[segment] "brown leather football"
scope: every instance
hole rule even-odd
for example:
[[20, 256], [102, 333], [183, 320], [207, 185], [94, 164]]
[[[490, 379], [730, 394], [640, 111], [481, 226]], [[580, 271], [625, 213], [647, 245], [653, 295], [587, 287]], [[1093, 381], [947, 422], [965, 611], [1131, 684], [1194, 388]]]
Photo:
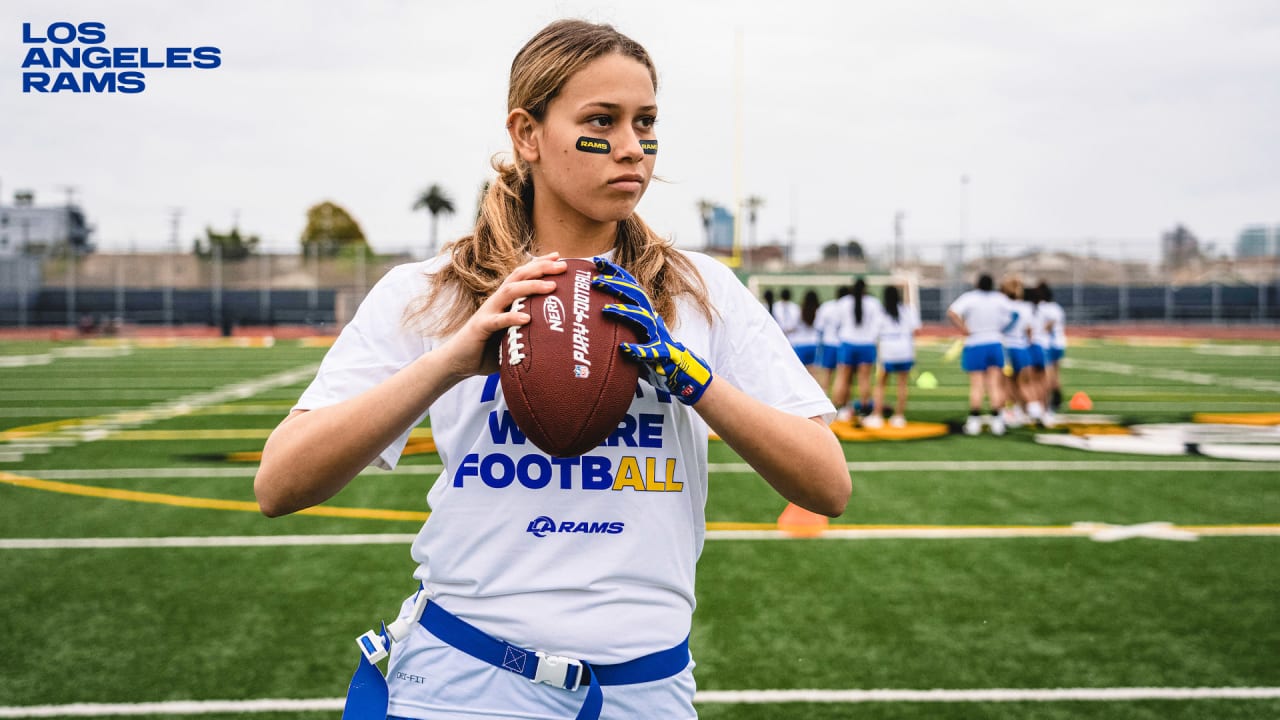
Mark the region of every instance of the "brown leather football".
[[531, 315], [528, 325], [509, 328], [501, 338], [499, 363], [501, 387], [512, 417], [523, 434], [540, 449], [554, 457], [578, 456], [601, 444], [620, 425], [635, 395], [641, 366], [623, 356], [618, 344], [639, 342], [635, 330], [624, 323], [604, 316], [601, 308], [619, 299], [590, 285], [597, 272], [591, 260], [568, 259], [565, 273], [546, 277], [558, 284], [554, 292], [516, 300], [512, 307]]

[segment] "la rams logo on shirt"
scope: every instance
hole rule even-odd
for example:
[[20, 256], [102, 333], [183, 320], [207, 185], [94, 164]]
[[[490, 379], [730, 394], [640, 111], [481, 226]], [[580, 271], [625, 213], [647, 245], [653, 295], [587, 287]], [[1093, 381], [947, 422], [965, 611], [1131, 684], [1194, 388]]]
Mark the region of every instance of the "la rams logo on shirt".
[[529, 522], [526, 531], [536, 537], [541, 538], [554, 533], [610, 534], [621, 534], [624, 530], [626, 525], [622, 522], [587, 522], [563, 521], [558, 524], [548, 516], [540, 516]]

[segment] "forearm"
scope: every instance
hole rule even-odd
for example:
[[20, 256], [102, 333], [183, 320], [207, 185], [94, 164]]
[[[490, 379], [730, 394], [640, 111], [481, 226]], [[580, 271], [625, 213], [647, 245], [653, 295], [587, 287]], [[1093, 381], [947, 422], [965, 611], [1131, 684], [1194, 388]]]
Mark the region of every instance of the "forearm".
[[948, 310], [947, 316], [951, 323], [960, 330], [963, 335], [968, 335], [968, 329], [963, 319], [954, 311]]
[[719, 377], [713, 379], [695, 408], [712, 429], [787, 500], [811, 511], [834, 517], [843, 513], [851, 493], [851, 481], [846, 461], [838, 441], [825, 423], [779, 411], [754, 399]]
[[437, 351], [422, 356], [382, 383], [364, 393], [338, 404], [310, 411], [296, 412], [279, 425], [267, 440], [254, 484], [255, 495], [264, 514], [272, 517], [286, 514], [322, 503], [337, 493], [417, 420], [436, 399], [456, 383]]

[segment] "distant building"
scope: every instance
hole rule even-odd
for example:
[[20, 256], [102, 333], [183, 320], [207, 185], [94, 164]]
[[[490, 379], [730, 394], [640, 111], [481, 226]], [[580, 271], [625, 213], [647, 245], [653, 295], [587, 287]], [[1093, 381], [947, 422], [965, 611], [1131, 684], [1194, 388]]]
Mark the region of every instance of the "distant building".
[[1269, 228], [1263, 225], [1253, 225], [1245, 228], [1239, 234], [1236, 245], [1236, 258], [1241, 259], [1280, 256], [1280, 225]]
[[731, 252], [734, 246], [734, 216], [724, 207], [717, 205], [712, 208], [708, 238], [710, 250], [717, 250]]
[[34, 199], [34, 193], [30, 191], [16, 191], [12, 205], [0, 205], [0, 257], [58, 252], [71, 248], [80, 253], [93, 252], [89, 240], [92, 229], [87, 223], [82, 208], [73, 204], [58, 206], [36, 207]]

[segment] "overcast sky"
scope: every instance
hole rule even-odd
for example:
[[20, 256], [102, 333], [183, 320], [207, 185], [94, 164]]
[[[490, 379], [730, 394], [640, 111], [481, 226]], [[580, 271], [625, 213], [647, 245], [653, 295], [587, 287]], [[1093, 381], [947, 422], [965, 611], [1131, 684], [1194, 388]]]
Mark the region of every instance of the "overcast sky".
[[[885, 0], [878, 2], [470, 2], [221, 0], [210, 2], [4, 0], [0, 13], [0, 193], [9, 205], [14, 189], [34, 189], [39, 203], [60, 203], [71, 185], [97, 228], [95, 240], [104, 249], [165, 247], [170, 233], [170, 208], [180, 207], [183, 248], [206, 226], [239, 225], [279, 250], [296, 247], [308, 206], [329, 198], [351, 211], [376, 250], [426, 249], [428, 216], [410, 209], [417, 194], [432, 182], [447, 188], [460, 212], [440, 223], [442, 240], [466, 233], [491, 155], [509, 148], [504, 126], [507, 71], [515, 51], [545, 23], [565, 15], [612, 23], [648, 47], [660, 70], [659, 176], [638, 209], [651, 225], [687, 248], [702, 245], [698, 199], [733, 203], [735, 34], [743, 37], [743, 192], [765, 198], [758, 225], [759, 240], [785, 239], [794, 226], [799, 257], [813, 257], [824, 242], [857, 236], [874, 252], [889, 246], [895, 213], [902, 210], [907, 247], [936, 259], [943, 244], [966, 236], [970, 255], [989, 238], [1005, 249], [1034, 245], [1154, 258], [1160, 233], [1179, 222], [1225, 251], [1247, 223], [1280, 224], [1280, 7], [1276, 0]], [[24, 21], [38, 34], [57, 21], [106, 23], [106, 46], [166, 47], [209, 45], [221, 48], [220, 69], [148, 69], [141, 94], [23, 94]]]

